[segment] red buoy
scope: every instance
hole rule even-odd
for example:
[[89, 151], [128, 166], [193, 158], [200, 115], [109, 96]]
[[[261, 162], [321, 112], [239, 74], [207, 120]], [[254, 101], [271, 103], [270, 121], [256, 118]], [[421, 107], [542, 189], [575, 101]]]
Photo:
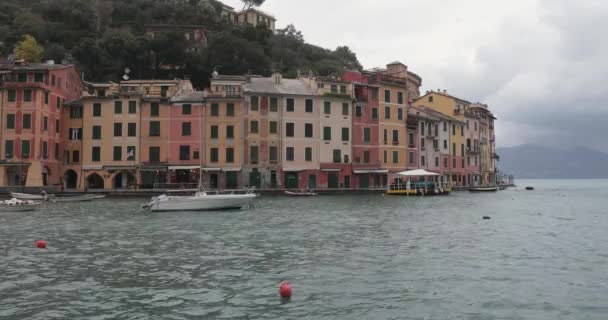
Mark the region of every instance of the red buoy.
[[36, 245], [38, 247], [36, 248], [45, 249], [47, 244], [45, 240], [40, 240], [36, 241]]
[[279, 292], [281, 297], [287, 299], [291, 298], [292, 294], [292, 289], [290, 284], [286, 281], [283, 282], [282, 281], [279, 287]]

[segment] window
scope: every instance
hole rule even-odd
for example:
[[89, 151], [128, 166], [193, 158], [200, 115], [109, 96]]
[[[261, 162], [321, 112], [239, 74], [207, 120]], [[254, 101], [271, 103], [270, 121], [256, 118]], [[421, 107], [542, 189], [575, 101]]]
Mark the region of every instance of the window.
[[13, 89], [9, 89], [8, 92], [8, 102], [15, 102], [16, 100], [16, 91]]
[[259, 109], [259, 97], [255, 96], [252, 96], [250, 99], [251, 107], [250, 105], [250, 110], [253, 111], [258, 111]]
[[251, 128], [250, 129], [250, 133], [258, 133], [258, 121], [251, 121], [250, 124]]
[[43, 73], [35, 73], [34, 76], [34, 82], [42, 83], [44, 81], [44, 77]]
[[435, 157], [435, 167], [439, 167], [439, 157]]
[[311, 99], [306, 99], [305, 104], [305, 111], [308, 113], [312, 113], [313, 111], [313, 100]]
[[306, 123], [305, 126], [305, 137], [308, 138], [312, 138], [313, 136], [313, 124], [309, 123]]
[[229, 125], [227, 126], [226, 127], [226, 138], [229, 139], [234, 139], [234, 126], [230, 125]]
[[129, 101], [128, 104], [128, 114], [136, 114], [137, 110], [137, 102], [135, 101]]
[[43, 159], [48, 159], [48, 143], [47, 141], [43, 141], [42, 151], [42, 155]]
[[250, 146], [250, 162], [253, 164], [257, 164], [258, 162], [259, 147], [257, 146]]
[[349, 137], [349, 128], [342, 128], [342, 141], [344, 142], [348, 142], [350, 140]]
[[383, 155], [383, 161], [385, 164], [388, 163], [388, 151], [386, 150], [384, 150]]
[[[294, 99], [292, 98], [287, 98], [286, 101], [286, 111], [289, 112], [294, 112], [295, 104]], [[310, 112], [312, 112], [311, 110]]]
[[461, 132], [461, 136], [464, 136], [464, 126], [460, 126]]
[[384, 129], [383, 132], [383, 140], [384, 144], [387, 144], [388, 142], [388, 129]]
[[179, 160], [185, 161], [186, 160], [190, 160], [190, 146], [188, 145], [181, 145], [179, 149]]
[[286, 123], [286, 137], [294, 137], [295, 135], [295, 127], [294, 123]]
[[30, 141], [28, 140], [22, 140], [21, 143], [21, 158], [29, 158], [30, 154]]
[[191, 104], [183, 104], [182, 107], [182, 115], [191, 115], [192, 111], [192, 107]]
[[122, 114], [122, 101], [115, 101], [114, 104], [114, 114]]
[[434, 127], [435, 127], [435, 136], [436, 136], [440, 135], [438, 134], [439, 130], [439, 125], [436, 123]]
[[421, 138], [420, 141], [421, 143], [420, 144], [421, 150], [424, 150], [425, 148], [425, 138]]
[[236, 114], [235, 113], [234, 103], [227, 103], [226, 112], [226, 116], [232, 117]]
[[70, 128], [69, 131], [69, 140], [81, 140], [82, 136], [81, 135], [81, 128]]
[[474, 122], [474, 131], [477, 131], [477, 122]]
[[270, 100], [270, 106], [269, 111], [272, 112], [278, 112], [278, 99], [275, 97], [271, 97]]
[[12, 140], [6, 140], [5, 143], [5, 155], [7, 159], [9, 159], [13, 158], [14, 154], [14, 141]]
[[403, 92], [399, 92], [397, 93], [398, 95], [398, 102], [396, 103], [400, 104], [403, 104]]
[[269, 161], [272, 162], [277, 162], [278, 157], [277, 154], [277, 147], [275, 146], [270, 146], [269, 149]]
[[[191, 136], [191, 122], [183, 122], [182, 125], [182, 136]], [[216, 133], [217, 136], [217, 131]], [[216, 129], [217, 130], [217, 126]], [[212, 127], [213, 129], [213, 126]], [[213, 133], [213, 130], [212, 131]]]
[[365, 127], [363, 131], [363, 139], [365, 144], [369, 144], [371, 141], [371, 128], [367, 127]]
[[420, 127], [421, 135], [424, 136], [425, 132], [425, 123], [423, 122], [421, 122]]
[[421, 156], [421, 166], [426, 166], [425, 156]]
[[456, 160], [457, 159], [453, 158], [452, 168], [456, 168]]
[[219, 149], [217, 148], [210, 148], [210, 162], [215, 163], [219, 161]]
[[219, 105], [220, 104], [215, 103], [211, 104], [211, 116], [217, 117], [218, 115], [219, 117]]
[[453, 125], [452, 128], [453, 128], [452, 133], [452, 135], [456, 135], [456, 125]]
[[372, 108], [372, 116], [371, 114], [372, 119], [378, 119], [378, 109], [376, 108]]
[[334, 149], [333, 152], [333, 163], [341, 163], [342, 158], [341, 155], [341, 150], [337, 149]]
[[149, 136], [154, 137], [160, 137], [160, 121], [150, 121]]
[[73, 119], [78, 119], [82, 118], [82, 107], [80, 106], [74, 106], [70, 107], [70, 118]]
[[292, 147], [286, 147], [286, 160], [289, 161], [294, 161], [294, 148]]
[[356, 117], [361, 118], [362, 116], [362, 106], [357, 105], [356, 108]]
[[212, 125], [210, 128], [210, 138], [213, 139], [218, 139], [219, 133], [219, 127], [216, 125]]
[[92, 127], [92, 139], [95, 140], [99, 140], [101, 139], [102, 131], [102, 127], [98, 125], [96, 125]]
[[233, 163], [234, 161], [234, 148], [226, 148], [225, 162], [228, 163]]
[[392, 134], [393, 144], [399, 144], [399, 131], [397, 130], [393, 130]]
[[58, 119], [56, 119], [55, 122], [55, 127], [56, 133], [59, 133], [60, 131], [60, 123]]
[[324, 127], [323, 132], [323, 140], [328, 141], [332, 140], [331, 139], [331, 127]]
[[456, 151], [457, 153], [456, 148], [456, 143], [453, 143], [452, 148], [453, 157], [454, 156], [456, 156]]
[[53, 75], [51, 77], [51, 85], [54, 86], [55, 86], [56, 82], [56, 77], [57, 76]]
[[428, 102], [432, 103], [433, 101], [433, 96], [429, 96], [428, 98]]
[[397, 109], [398, 113], [398, 120], [403, 120], [403, 109], [401, 108], [399, 108]]
[[114, 123], [114, 137], [121, 137], [122, 135], [122, 123]]
[[31, 102], [32, 100], [32, 90], [28, 89], [27, 89], [23, 91], [24, 93], [24, 97], [23, 101], [26, 102]]
[[99, 146], [94, 146], [96, 147], [92, 147], [91, 158], [93, 163], [94, 162], [99, 162], [101, 161], [100, 157], [101, 151]]
[[31, 129], [31, 114], [23, 114], [23, 129]]
[[414, 134], [413, 133], [409, 133], [409, 146], [415, 146]]
[[151, 107], [150, 116], [153, 117], [158, 117], [159, 115], [159, 103], [151, 103]]
[[101, 103], [94, 103], [93, 106], [93, 117], [101, 117]]
[[444, 158], [444, 168], [448, 168], [448, 158]]
[[149, 161], [152, 162], [160, 162], [160, 147], [154, 146], [156, 147], [149, 147]]
[[366, 150], [366, 151], [363, 152], [363, 162], [366, 164], [368, 164], [370, 160], [370, 152]]
[[114, 146], [113, 149], [113, 161], [121, 161], [122, 157], [122, 147], [120, 146]]
[[391, 117], [391, 108], [388, 106], [386, 106], [385, 109], [385, 119], [390, 119]]
[[464, 149], [464, 144], [461, 144], [461, 156], [464, 157], [464, 151], [465, 147]]
[[347, 116], [349, 115], [350, 105], [349, 103], [343, 103], [342, 106], [342, 114], [343, 116]]
[[325, 101], [324, 104], [324, 114], [328, 115], [331, 114], [331, 102], [327, 101]]
[[276, 121], [270, 121], [269, 124], [269, 128], [270, 134], [277, 134], [277, 129], [278, 125]]
[[448, 141], [447, 140], [443, 140], [443, 148], [446, 149], [448, 148]]
[[436, 139], [434, 139], [433, 142], [433, 146], [434, 150], [439, 150], [439, 141]]
[[74, 150], [72, 153], [72, 163], [78, 163], [80, 162], [79, 155], [79, 150]]
[[[392, 161], [394, 165], [395, 164], [399, 163], [399, 151], [393, 151], [392, 154], [392, 159], [393, 157]], [[412, 155], [413, 155], [413, 152], [409, 153]]]
[[339, 92], [337, 90], [337, 85], [331, 85], [331, 93], [335, 93]]
[[447, 132], [447, 122], [443, 122], [443, 131], [446, 132]]
[[372, 98], [370, 98], [374, 101], [377, 101], [378, 99], [378, 89], [376, 88], [371, 88], [371, 94]]
[[385, 90], [384, 95], [384, 101], [388, 103], [392, 102], [391, 101], [391, 94], [390, 90]]
[[312, 161], [312, 148], [310, 147], [306, 147], [305, 150], [305, 161]]
[[20, 82], [27, 82], [27, 73], [18, 73], [17, 76], [17, 81]]
[[15, 114], [7, 114], [7, 129], [15, 129]]
[[136, 123], [128, 123], [128, 137], [135, 137], [137, 135], [136, 132]]
[[340, 87], [340, 93], [342, 94], [346, 94], [346, 86], [342, 85]]
[[471, 164], [471, 158], [469, 157], [467, 157], [467, 165], [470, 166]]

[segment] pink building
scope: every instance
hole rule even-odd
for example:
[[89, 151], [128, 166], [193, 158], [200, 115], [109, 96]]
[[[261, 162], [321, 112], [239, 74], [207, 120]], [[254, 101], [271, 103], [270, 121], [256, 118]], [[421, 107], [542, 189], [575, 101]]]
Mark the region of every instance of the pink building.
[[352, 111], [352, 165], [353, 175], [350, 183], [352, 188], [366, 189], [373, 185], [380, 185], [385, 178], [388, 170], [381, 167], [379, 156], [379, 103], [378, 94], [380, 86], [369, 84], [367, 77], [356, 71], [348, 71], [343, 74], [343, 79], [353, 83], [353, 93], [354, 101]]

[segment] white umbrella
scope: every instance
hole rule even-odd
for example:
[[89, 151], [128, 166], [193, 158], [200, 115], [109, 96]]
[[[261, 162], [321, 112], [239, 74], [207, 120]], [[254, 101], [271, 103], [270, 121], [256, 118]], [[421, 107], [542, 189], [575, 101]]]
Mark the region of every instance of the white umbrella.
[[406, 177], [421, 176], [439, 176], [439, 174], [432, 172], [427, 171], [422, 169], [415, 169], [417, 170], [402, 171], [404, 172], [397, 173], [397, 175], [406, 176]]

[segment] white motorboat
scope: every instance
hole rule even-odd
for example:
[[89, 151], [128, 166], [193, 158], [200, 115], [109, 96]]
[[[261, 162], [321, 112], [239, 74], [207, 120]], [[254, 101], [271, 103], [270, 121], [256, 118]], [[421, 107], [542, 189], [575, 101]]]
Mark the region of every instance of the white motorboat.
[[54, 197], [54, 195], [50, 195], [45, 192], [47, 191], [43, 191], [39, 194], [31, 194], [14, 192], [10, 192], [11, 197], [14, 198], [22, 200], [47, 200], [51, 197]]
[[106, 197], [105, 195], [87, 194], [83, 194], [85, 195], [67, 196], [57, 197], [51, 198], [51, 201], [55, 203], [56, 202], [83, 202], [92, 201], [97, 199], [101, 199]]
[[15, 198], [9, 199], [11, 200], [0, 201], [0, 212], [16, 212], [33, 211], [37, 209], [40, 204], [36, 202], [29, 200], [20, 200]]
[[296, 192], [292, 191], [286, 191], [288, 190], [284, 191], [285, 195], [290, 196], [307, 197], [314, 196], [318, 196], [318, 193], [306, 191], [300, 191]]
[[490, 186], [492, 187], [475, 187], [469, 188], [469, 191], [472, 192], [495, 192], [499, 190], [499, 187], [495, 186]]
[[218, 193], [212, 194], [201, 191], [192, 196], [171, 196], [163, 195], [152, 198], [150, 202], [143, 207], [154, 212], [169, 211], [206, 211], [230, 209], [240, 209], [247, 205], [252, 205], [253, 201], [257, 196], [253, 191], [253, 187], [244, 193], [230, 193], [222, 194]]

